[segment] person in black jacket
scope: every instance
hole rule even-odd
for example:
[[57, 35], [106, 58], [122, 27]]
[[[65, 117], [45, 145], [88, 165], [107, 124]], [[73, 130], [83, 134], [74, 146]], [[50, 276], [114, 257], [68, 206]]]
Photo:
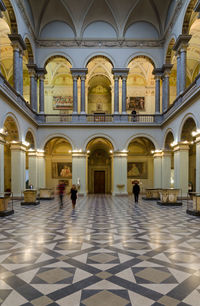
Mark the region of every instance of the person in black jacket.
[[71, 190], [70, 191], [72, 203], [72, 208], [75, 209], [76, 202], [77, 196], [77, 192], [76, 185], [73, 184]]
[[138, 199], [140, 191], [140, 187], [136, 181], [133, 187], [133, 192], [135, 200], [135, 203], [138, 203]]

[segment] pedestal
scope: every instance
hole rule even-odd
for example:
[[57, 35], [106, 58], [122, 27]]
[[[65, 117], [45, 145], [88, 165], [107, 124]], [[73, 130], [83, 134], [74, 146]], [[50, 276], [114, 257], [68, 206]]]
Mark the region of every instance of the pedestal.
[[37, 200], [37, 190], [33, 189], [28, 189], [24, 191], [24, 202], [21, 202], [21, 205], [37, 205], [41, 203], [38, 201]]
[[160, 201], [159, 201], [156, 203], [160, 205], [171, 206], [181, 206], [182, 204], [182, 202], [178, 202], [177, 200], [180, 190], [178, 189], [162, 189], [160, 192]]
[[187, 213], [194, 216], [199, 216], [200, 218], [200, 193], [191, 193], [189, 194], [192, 199], [192, 202], [193, 203], [189, 203], [189, 201], [191, 202], [190, 200], [188, 201], [187, 206], [187, 208], [186, 213]]
[[160, 198], [160, 193], [161, 189], [157, 188], [152, 188], [154, 189], [146, 189], [146, 197], [143, 197], [143, 200], [148, 200], [152, 201], [159, 200]]
[[40, 200], [53, 200], [54, 198], [54, 192], [52, 188], [40, 188]]
[[3, 217], [8, 216], [12, 214], [14, 214], [14, 210], [13, 209], [9, 210], [8, 209], [8, 204], [10, 200], [10, 197], [8, 196], [4, 196], [6, 197], [0, 197], [0, 217]]

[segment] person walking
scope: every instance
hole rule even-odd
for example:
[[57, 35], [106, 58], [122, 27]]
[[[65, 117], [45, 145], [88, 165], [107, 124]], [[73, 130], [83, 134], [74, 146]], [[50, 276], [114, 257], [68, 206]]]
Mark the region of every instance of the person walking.
[[138, 199], [140, 191], [140, 187], [137, 182], [135, 182], [133, 188], [133, 192], [135, 200], [135, 203], [138, 203]]
[[64, 181], [60, 181], [58, 187], [57, 186], [58, 192], [58, 193], [60, 200], [60, 208], [63, 208], [63, 198], [65, 191], [65, 187], [66, 187], [64, 183]]
[[70, 191], [72, 203], [72, 208], [75, 209], [76, 202], [77, 198], [77, 191], [76, 186], [77, 185], [73, 184], [71, 190]]

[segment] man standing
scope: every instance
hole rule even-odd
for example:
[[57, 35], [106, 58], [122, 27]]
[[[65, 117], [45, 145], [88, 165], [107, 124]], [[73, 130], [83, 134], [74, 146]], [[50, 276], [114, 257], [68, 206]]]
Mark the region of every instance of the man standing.
[[140, 185], [139, 187], [138, 182], [135, 182], [133, 188], [133, 192], [135, 200], [135, 203], [138, 203], [138, 199], [140, 191]]
[[64, 207], [63, 206], [63, 197], [65, 190], [65, 186], [66, 188], [64, 181], [60, 181], [60, 182], [57, 188], [58, 190], [59, 197], [60, 199], [60, 208]]

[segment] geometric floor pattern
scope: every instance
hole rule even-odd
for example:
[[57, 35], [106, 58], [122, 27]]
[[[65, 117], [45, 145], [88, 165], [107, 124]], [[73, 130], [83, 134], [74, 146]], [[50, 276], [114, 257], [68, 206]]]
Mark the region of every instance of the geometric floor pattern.
[[14, 206], [15, 214], [4, 218], [0, 218], [0, 302], [1, 306], [28, 305], [43, 306], [48, 305], [79, 306], [130, 306], [189, 305], [196, 306], [200, 305], [200, 219], [186, 214], [186, 203], [181, 207], [162, 207], [153, 202], [144, 201], [140, 199], [138, 204], [133, 203], [133, 197], [116, 197], [100, 195], [78, 198], [76, 209], [72, 210], [70, 199], [65, 199], [63, 210], [59, 208], [58, 199], [51, 201], [41, 201], [40, 205], [31, 207], [21, 206], [19, 202], [15, 201]]

